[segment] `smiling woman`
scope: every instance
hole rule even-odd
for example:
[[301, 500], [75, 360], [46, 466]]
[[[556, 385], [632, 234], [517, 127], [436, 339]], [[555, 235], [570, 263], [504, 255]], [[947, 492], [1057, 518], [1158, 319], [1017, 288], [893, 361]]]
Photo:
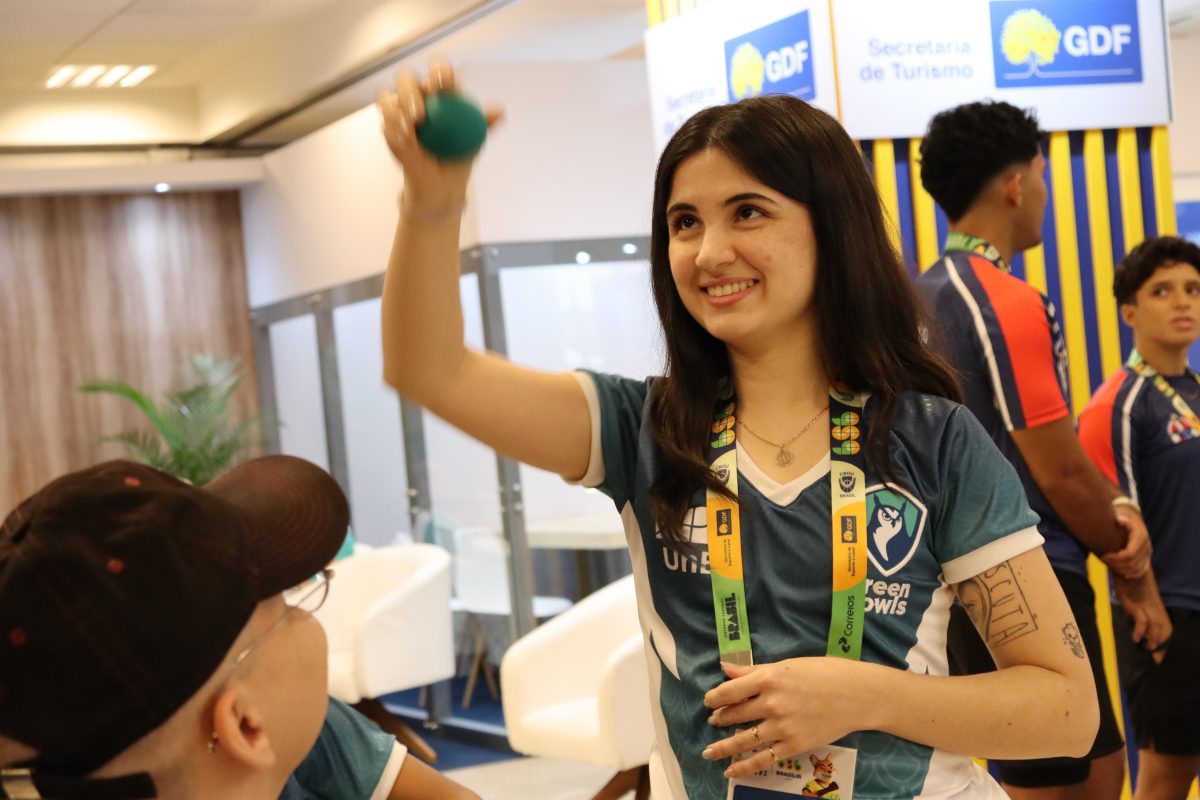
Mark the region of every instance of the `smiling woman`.
[[[652, 675], [653, 710], [659, 738], [649, 763], [657, 798], [716, 800], [760, 788], [847, 798], [1001, 798], [1004, 793], [968, 756], [1023, 758], [1081, 753], [1095, 736], [1097, 713], [1086, 656], [1079, 655], [1073, 617], [1049, 567], [1020, 483], [975, 419], [954, 402], [958, 389], [949, 371], [922, 345], [917, 305], [898, 255], [891, 246], [875, 189], [857, 148], [834, 119], [792, 96], [767, 96], [702, 111], [683, 125], [664, 150], [655, 179], [650, 260], [653, 292], [668, 351], [664, 376], [640, 381], [599, 373], [541, 373], [465, 347], [458, 289], [457, 233], [471, 164], [438, 162], [415, 139], [427, 94], [455, 87], [453, 72], [443, 63], [423, 83], [404, 73], [380, 100], [385, 140], [406, 174], [383, 300], [384, 375], [400, 391], [504, 454], [599, 489], [611, 497], [625, 521]], [[1000, 669], [991, 675], [948, 678], [944, 630], [956, 595], [967, 601]]]

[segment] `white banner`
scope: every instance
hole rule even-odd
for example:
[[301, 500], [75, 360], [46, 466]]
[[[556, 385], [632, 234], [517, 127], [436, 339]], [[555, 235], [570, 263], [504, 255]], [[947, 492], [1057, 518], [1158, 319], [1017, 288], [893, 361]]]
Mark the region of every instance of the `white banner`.
[[1035, 108], [1043, 129], [1054, 130], [1132, 127], [1170, 123], [1170, 105], [1162, 0], [834, 0], [834, 13], [843, 123], [856, 139], [920, 137], [934, 113], [958, 104], [985, 99], [1005, 100], [1023, 108]]
[[683, 122], [699, 110], [761, 93], [789, 93], [806, 100], [832, 114], [837, 114], [833, 53], [827, 0], [762, 0], [751, 2], [718, 2], [649, 29], [645, 37], [655, 140], [660, 151]]
[[686, 119], [701, 109], [762, 93], [791, 93], [839, 117], [854, 139], [920, 137], [934, 113], [961, 103], [995, 98], [1034, 110], [1046, 130], [1134, 127], [1169, 123], [1171, 116], [1163, 0], [832, 0], [720, 0], [646, 31], [646, 50], [655, 136], [659, 150]]

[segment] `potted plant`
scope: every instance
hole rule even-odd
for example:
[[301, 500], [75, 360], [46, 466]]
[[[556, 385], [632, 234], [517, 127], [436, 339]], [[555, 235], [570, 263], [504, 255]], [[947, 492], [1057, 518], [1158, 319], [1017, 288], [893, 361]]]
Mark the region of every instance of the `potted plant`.
[[125, 447], [129, 458], [173, 475], [198, 486], [206, 484], [242, 460], [242, 456], [255, 443], [252, 433], [257, 424], [254, 418], [238, 418], [230, 406], [231, 397], [243, 381], [238, 358], [220, 358], [207, 355], [193, 355], [189, 360], [190, 371], [195, 375], [195, 383], [169, 392], [158, 403], [126, 382], [118, 380], [97, 380], [78, 386], [80, 392], [110, 394], [127, 399], [139, 408], [151, 424], [152, 428], [126, 431], [112, 436], [103, 437], [102, 441], [120, 443]]

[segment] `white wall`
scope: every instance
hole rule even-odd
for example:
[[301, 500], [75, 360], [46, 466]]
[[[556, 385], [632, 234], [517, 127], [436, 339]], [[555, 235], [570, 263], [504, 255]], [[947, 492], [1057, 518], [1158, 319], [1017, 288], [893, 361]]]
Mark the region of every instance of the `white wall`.
[[506, 109], [507, 120], [494, 131], [477, 168], [471, 201], [476, 205], [479, 240], [488, 243], [579, 238], [598, 238], [648, 234], [655, 160], [645, 63], [639, 59], [582, 64], [511, 64], [463, 68], [463, 80], [472, 95], [487, 103], [498, 103]]
[[1187, 35], [1173, 36], [1171, 42], [1173, 105], [1173, 121], [1170, 129], [1171, 162], [1177, 201], [1200, 200], [1200, 79], [1200, 32], [1192, 32]]
[[[476, 168], [464, 226], [464, 244], [635, 235], [648, 233], [654, 156], [644, 62], [633, 60], [587, 63], [462, 65], [459, 78], [468, 93], [482, 102], [504, 105], [508, 119], [491, 133]], [[255, 307], [384, 271], [391, 241], [401, 180], [379, 134], [379, 120], [371, 106], [265, 157], [263, 182], [242, 192], [250, 304]]]

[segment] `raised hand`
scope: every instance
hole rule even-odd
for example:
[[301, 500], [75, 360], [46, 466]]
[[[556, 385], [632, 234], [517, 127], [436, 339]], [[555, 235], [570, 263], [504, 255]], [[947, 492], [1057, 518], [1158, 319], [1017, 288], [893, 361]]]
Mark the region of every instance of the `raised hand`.
[[[383, 136], [390, 151], [404, 170], [405, 183], [402, 209], [408, 216], [418, 219], [441, 215], [457, 214], [463, 206], [473, 158], [457, 161], [440, 160], [421, 146], [416, 134], [417, 129], [425, 120], [427, 98], [436, 93], [458, 91], [454, 70], [448, 61], [438, 60], [431, 64], [427, 78], [422, 82], [415, 73], [407, 71], [398, 72], [392, 90], [381, 89], [377, 96], [377, 106], [381, 114]], [[502, 112], [496, 108], [485, 111], [489, 128], [502, 118]]]

